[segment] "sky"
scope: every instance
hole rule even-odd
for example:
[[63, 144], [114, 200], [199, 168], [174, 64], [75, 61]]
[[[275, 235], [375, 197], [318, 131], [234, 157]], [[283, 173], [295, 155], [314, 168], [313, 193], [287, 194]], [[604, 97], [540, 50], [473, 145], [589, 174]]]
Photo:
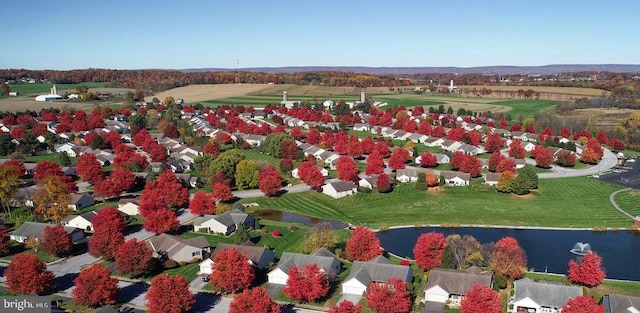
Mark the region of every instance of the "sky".
[[550, 0], [521, 1], [507, 0], [392, 1], [326, 0], [318, 1], [296, 0], [229, 0], [225, 1], [167, 0], [22, 0], [4, 2], [0, 8], [0, 68], [50, 69], [61, 70], [90, 68], [129, 69], [161, 68], [165, 69], [309, 66], [434, 67], [446, 66], [465, 67], [508, 65], [519, 66], [535, 66], [555, 64], [640, 64], [640, 43], [636, 18], [640, 8], [640, 1]]

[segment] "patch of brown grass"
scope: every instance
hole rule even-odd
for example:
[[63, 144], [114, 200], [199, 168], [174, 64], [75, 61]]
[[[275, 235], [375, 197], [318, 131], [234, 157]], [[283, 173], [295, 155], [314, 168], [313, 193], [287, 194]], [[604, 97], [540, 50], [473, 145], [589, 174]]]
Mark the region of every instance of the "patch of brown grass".
[[233, 97], [245, 96], [259, 91], [265, 89], [271, 88], [275, 85], [261, 84], [211, 84], [207, 85], [190, 85], [176, 88], [161, 92], [153, 96], [163, 101], [166, 97], [171, 96], [176, 99], [183, 99], [188, 103], [214, 99], [221, 99]]

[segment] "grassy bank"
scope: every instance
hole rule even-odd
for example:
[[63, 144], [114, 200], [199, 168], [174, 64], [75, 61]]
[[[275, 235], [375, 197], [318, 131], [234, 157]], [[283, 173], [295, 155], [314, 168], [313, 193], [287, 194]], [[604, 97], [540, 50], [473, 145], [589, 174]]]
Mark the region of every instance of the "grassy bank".
[[629, 227], [631, 222], [613, 208], [607, 198], [613, 192], [621, 187], [585, 177], [563, 179], [540, 180], [539, 189], [526, 196], [498, 193], [493, 188], [455, 187], [448, 187], [438, 191], [417, 192], [412, 184], [400, 184], [392, 193], [382, 194], [377, 192], [359, 193], [353, 196], [335, 200], [323, 194], [312, 191], [285, 195], [275, 198], [261, 198], [243, 199], [242, 202], [255, 202], [259, 204], [259, 209], [274, 209], [290, 211], [309, 216], [339, 220], [356, 224], [366, 224], [378, 228], [384, 226], [426, 224], [466, 224], [588, 228], [597, 227]]

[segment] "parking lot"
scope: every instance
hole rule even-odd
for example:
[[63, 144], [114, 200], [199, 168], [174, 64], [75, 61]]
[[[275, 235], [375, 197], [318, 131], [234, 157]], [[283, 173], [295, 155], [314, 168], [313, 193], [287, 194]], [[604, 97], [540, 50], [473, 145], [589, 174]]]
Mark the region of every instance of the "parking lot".
[[601, 174], [598, 178], [594, 178], [623, 186], [629, 188], [640, 189], [640, 163], [636, 160], [632, 160], [636, 162], [626, 162], [625, 166], [621, 168], [613, 168], [612, 171], [606, 174]]

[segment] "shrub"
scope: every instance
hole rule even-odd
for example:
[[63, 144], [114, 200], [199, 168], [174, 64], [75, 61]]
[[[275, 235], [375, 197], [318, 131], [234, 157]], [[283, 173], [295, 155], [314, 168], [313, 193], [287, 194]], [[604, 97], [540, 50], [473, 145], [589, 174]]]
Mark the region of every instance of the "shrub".
[[175, 268], [179, 265], [174, 260], [168, 259], [162, 263], [162, 267], [166, 269], [170, 269]]
[[186, 265], [188, 263], [185, 261], [180, 261], [179, 264], [181, 267]]
[[280, 231], [276, 229], [277, 230], [273, 230], [272, 232], [272, 236], [275, 237], [280, 237], [282, 235]]

